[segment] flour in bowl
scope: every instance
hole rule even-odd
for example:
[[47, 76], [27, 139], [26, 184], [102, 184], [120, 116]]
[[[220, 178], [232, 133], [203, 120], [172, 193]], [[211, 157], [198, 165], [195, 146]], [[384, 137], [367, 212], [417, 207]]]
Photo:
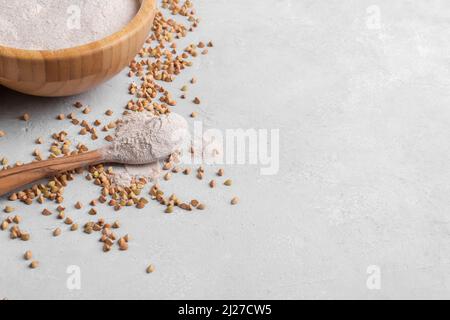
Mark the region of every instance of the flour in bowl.
[[1, 0], [0, 5], [0, 45], [14, 48], [34, 50], [53, 50], [69, 48], [85, 44], [102, 39], [120, 30], [128, 24], [139, 11], [140, 1], [135, 0], [17, 0]]

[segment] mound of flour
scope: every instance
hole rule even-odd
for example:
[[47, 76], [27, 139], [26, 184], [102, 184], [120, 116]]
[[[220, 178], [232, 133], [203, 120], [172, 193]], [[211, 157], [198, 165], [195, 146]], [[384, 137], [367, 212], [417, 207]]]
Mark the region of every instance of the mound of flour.
[[18, 0], [1, 0], [0, 5], [0, 45], [22, 49], [39, 50], [51, 50], [62, 49], [81, 45], [104, 38], [120, 30], [131, 21], [138, 11], [140, 6], [140, 1], [136, 0]]
[[114, 138], [111, 144], [104, 148], [105, 158], [114, 162], [125, 164], [134, 165], [150, 164], [158, 160], [163, 160], [183, 147], [189, 134], [187, 121], [183, 117], [175, 113], [171, 113], [167, 115], [155, 116], [148, 112], [134, 112], [124, 117], [116, 130]]
[[149, 181], [155, 181], [159, 178], [161, 171], [161, 164], [160, 160], [165, 160], [170, 156], [186, 148], [186, 144], [189, 144], [189, 133], [187, 121], [181, 116], [175, 113], [171, 113], [167, 115], [156, 116], [148, 112], [136, 112], [123, 117], [117, 128], [112, 143], [101, 149], [104, 154], [105, 159], [122, 164], [113, 166], [113, 173], [111, 177], [112, 181], [117, 185], [124, 186], [128, 186], [136, 180], [143, 178]]
[[101, 149], [105, 158], [125, 165], [114, 165], [111, 180], [117, 185], [124, 186], [128, 186], [135, 181], [143, 178], [149, 181], [155, 181], [159, 178], [161, 171], [161, 164], [159, 160], [166, 160], [169, 156], [173, 155], [181, 150], [186, 149], [185, 145], [189, 143], [189, 135], [188, 125], [185, 119], [180, 115], [173, 113], [159, 117], [147, 112], [130, 113], [122, 119], [116, 130], [113, 142], [107, 146]]

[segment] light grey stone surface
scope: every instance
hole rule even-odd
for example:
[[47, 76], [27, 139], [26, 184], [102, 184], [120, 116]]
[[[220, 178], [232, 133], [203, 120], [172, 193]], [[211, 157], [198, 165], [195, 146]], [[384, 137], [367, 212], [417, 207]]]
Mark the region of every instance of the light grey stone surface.
[[[450, 53], [449, 4], [445, 1], [395, 1], [216, 0], [195, 2], [202, 19], [200, 31], [189, 36], [191, 41], [214, 39], [215, 47], [171, 86], [176, 89], [194, 75], [200, 80], [189, 95], [202, 97], [203, 103], [198, 107], [183, 101], [174, 110], [186, 116], [197, 108], [206, 127], [280, 129], [280, 169], [278, 175], [262, 176], [258, 166], [244, 165], [226, 166], [226, 173], [236, 181], [232, 189], [221, 187], [214, 191], [192, 177], [181, 177], [162, 185], [171, 192], [203, 199], [209, 207], [205, 212], [166, 214], [153, 202], [143, 211], [128, 209], [118, 214], [101, 206], [101, 216], [122, 221], [122, 232], [133, 236], [129, 251], [103, 254], [95, 236], [65, 232], [59, 238], [53, 239], [50, 231], [59, 224], [54, 218], [40, 216], [41, 206], [19, 206], [17, 212], [24, 217], [22, 228], [33, 233], [29, 243], [9, 240], [6, 232], [0, 232], [0, 297], [67, 299], [94, 298], [183, 299], [211, 298], [280, 299], [305, 298], [450, 298], [450, 236], [450, 146]], [[0, 140], [0, 157], [7, 156], [12, 161], [30, 161], [35, 137], [42, 136], [48, 141], [49, 133], [67, 128], [67, 123], [54, 120], [56, 114], [73, 112], [72, 102], [78, 99], [92, 106], [94, 112], [87, 117], [94, 120], [107, 106], [119, 113], [128, 99], [126, 75], [119, 75], [108, 83], [79, 97], [59, 99], [31, 98], [0, 88], [0, 128], [9, 134]], [[89, 219], [85, 210], [77, 212], [71, 208], [76, 201], [89, 202], [99, 190], [80, 177], [66, 191], [67, 214], [80, 221]], [[81, 269], [81, 290], [68, 290], [66, 269], [73, 264]], [[369, 267], [377, 266], [381, 273], [381, 290], [368, 290]], [[36, 270], [29, 270], [21, 255], [30, 248], [42, 265]], [[27, 124], [16, 119], [24, 112], [29, 112], [33, 119]], [[241, 203], [233, 208], [228, 204], [233, 195], [241, 196]], [[149, 262], [156, 266], [155, 274], [144, 274]], [[0, 207], [8, 203], [0, 198]]]

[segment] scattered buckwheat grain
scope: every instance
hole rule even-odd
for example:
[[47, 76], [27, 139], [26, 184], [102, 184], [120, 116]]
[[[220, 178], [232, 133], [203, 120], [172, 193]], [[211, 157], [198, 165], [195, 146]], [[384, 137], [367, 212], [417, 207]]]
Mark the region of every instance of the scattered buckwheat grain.
[[154, 272], [155, 270], [154, 264], [153, 266], [152, 264], [147, 267], [146, 272], [149, 274]]
[[53, 236], [55, 237], [59, 237], [57, 236], [61, 235], [61, 230], [60, 228], [56, 228], [53, 232]]
[[47, 216], [53, 215], [52, 214], [52, 212], [47, 209], [45, 209], [42, 211], [42, 215]]
[[32, 258], [32, 252], [29, 250], [25, 252], [24, 255], [24, 259], [27, 260], [31, 260]]
[[14, 211], [15, 209], [15, 208], [10, 206], [6, 206], [4, 209], [5, 214], [6, 213], [10, 213]]
[[25, 232], [21, 232], [20, 237], [22, 241], [29, 241], [30, 238], [30, 234]]
[[5, 220], [4, 220], [0, 226], [0, 228], [2, 231], [6, 230], [9, 226], [9, 222]]

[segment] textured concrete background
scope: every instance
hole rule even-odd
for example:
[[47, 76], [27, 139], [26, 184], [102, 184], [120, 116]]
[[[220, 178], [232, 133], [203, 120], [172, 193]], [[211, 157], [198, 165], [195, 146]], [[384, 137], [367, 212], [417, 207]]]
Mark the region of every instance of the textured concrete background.
[[[22, 228], [32, 232], [33, 238], [29, 243], [9, 240], [6, 232], [0, 232], [0, 298], [152, 298], [156, 299], [237, 298], [450, 298], [450, 196], [449, 138], [450, 134], [450, 7], [447, 1], [333, 1], [279, 0], [249, 1], [228, 0], [200, 1], [196, 3], [202, 22], [200, 31], [190, 36], [190, 41], [214, 39], [216, 47], [172, 85], [176, 89], [194, 74], [200, 80], [192, 92], [205, 102], [198, 108], [185, 101], [174, 109], [187, 116], [194, 108], [199, 109], [206, 126], [218, 128], [280, 128], [280, 172], [273, 176], [261, 176], [257, 166], [230, 166], [225, 169], [236, 182], [232, 189], [220, 188], [214, 191], [193, 178], [181, 177], [163, 186], [185, 196], [194, 196], [205, 200], [209, 209], [201, 213], [167, 215], [153, 202], [145, 211], [127, 210], [117, 214], [105, 207], [100, 210], [103, 217], [122, 221], [124, 232], [133, 236], [129, 251], [103, 254], [94, 236], [67, 232], [55, 240], [50, 233], [59, 222], [40, 215], [41, 206], [20, 207], [17, 212], [24, 217]], [[71, 103], [78, 98], [93, 107], [93, 113], [87, 118], [94, 119], [107, 107], [120, 111], [127, 99], [125, 75], [120, 75], [101, 87], [75, 98], [38, 100], [0, 88], [0, 128], [8, 132], [8, 136], [0, 139], [0, 157], [7, 155], [11, 161], [30, 161], [34, 138], [66, 128], [65, 124], [52, 119], [58, 114], [72, 111]], [[76, 200], [89, 201], [99, 190], [80, 178], [66, 190], [66, 206], [71, 207]], [[82, 288], [72, 291], [66, 288], [67, 268], [70, 264], [81, 267]], [[372, 265], [381, 271], [381, 290], [369, 290], [366, 284]], [[39, 270], [29, 270], [20, 256], [30, 248], [41, 262]], [[227, 203], [235, 193], [243, 199], [239, 206], [232, 207]], [[32, 121], [26, 124], [16, 118], [25, 111], [31, 113]], [[88, 220], [86, 212], [67, 212], [80, 221]], [[144, 274], [148, 262], [156, 266], [155, 274]], [[8, 203], [3, 197], [0, 207]]]

